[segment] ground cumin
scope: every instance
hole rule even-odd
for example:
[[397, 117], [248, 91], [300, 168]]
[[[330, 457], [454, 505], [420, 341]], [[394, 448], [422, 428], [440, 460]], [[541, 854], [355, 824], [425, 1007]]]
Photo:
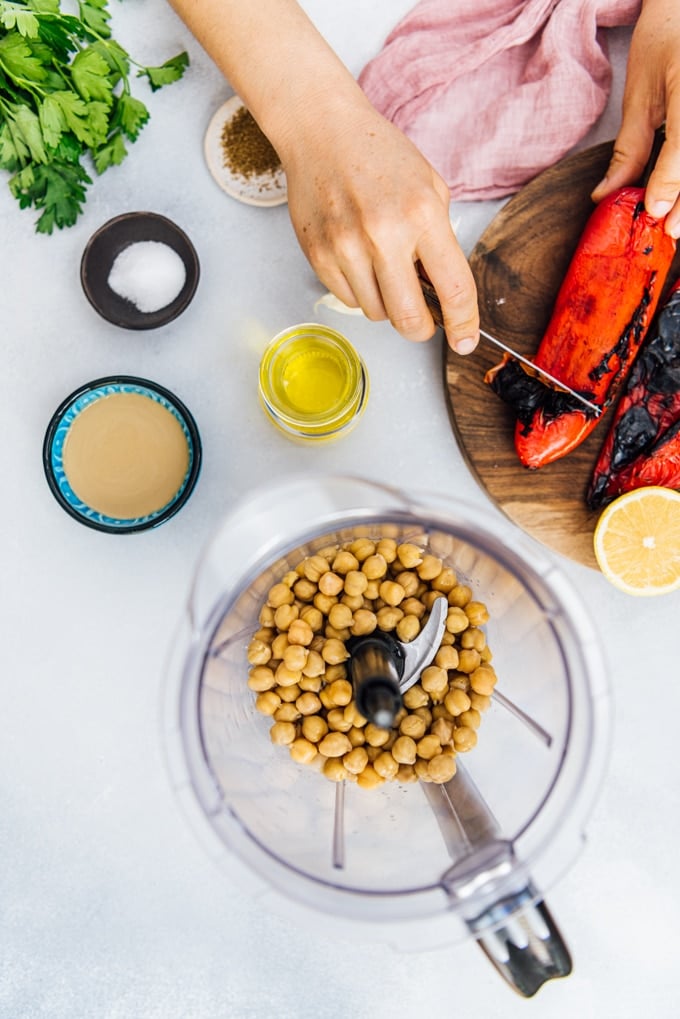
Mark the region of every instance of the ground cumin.
[[240, 107], [236, 113], [224, 126], [221, 136], [221, 143], [224, 165], [234, 174], [249, 179], [255, 176], [274, 174], [281, 166], [280, 160], [275, 150], [246, 107]]

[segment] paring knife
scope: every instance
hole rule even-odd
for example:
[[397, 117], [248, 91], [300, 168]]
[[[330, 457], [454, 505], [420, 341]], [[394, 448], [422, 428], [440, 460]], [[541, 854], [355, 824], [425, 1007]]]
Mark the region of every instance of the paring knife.
[[[604, 410], [590, 401], [545, 370], [484, 330], [480, 328], [480, 336], [490, 342], [526, 367], [530, 373], [544, 379], [553, 388], [569, 395], [580, 403], [598, 418]], [[443, 318], [439, 301], [435, 291], [430, 282], [424, 278], [420, 269], [419, 278], [425, 299], [435, 322], [438, 326], [443, 327]]]

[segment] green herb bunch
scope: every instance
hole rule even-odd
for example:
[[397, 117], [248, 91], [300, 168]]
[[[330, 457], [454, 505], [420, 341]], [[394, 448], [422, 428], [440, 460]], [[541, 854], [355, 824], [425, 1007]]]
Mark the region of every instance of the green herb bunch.
[[189, 62], [184, 51], [155, 68], [138, 65], [111, 36], [108, 0], [77, 0], [78, 16], [61, 13], [60, 0], [0, 0], [0, 168], [10, 172], [9, 188], [21, 207], [33, 207], [41, 212], [35, 229], [43, 234], [74, 224], [83, 207], [87, 186], [93, 183], [84, 164], [88, 157], [98, 174], [122, 162], [127, 153], [126, 142], [134, 142], [150, 116], [146, 105], [130, 93], [131, 64], [139, 76], [146, 77], [153, 91], [180, 78]]

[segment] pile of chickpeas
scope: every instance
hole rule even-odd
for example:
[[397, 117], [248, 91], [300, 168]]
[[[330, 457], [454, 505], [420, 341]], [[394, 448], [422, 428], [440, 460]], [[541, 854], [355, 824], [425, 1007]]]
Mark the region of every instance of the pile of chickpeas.
[[[456, 756], [475, 747], [482, 714], [488, 709], [496, 678], [483, 627], [489, 616], [484, 604], [473, 599], [470, 587], [458, 581], [455, 571], [413, 543], [384, 538], [377, 541], [362, 537], [341, 546], [333, 545], [305, 558], [271, 587], [259, 616], [260, 627], [251, 639], [246, 656], [250, 665], [248, 685], [256, 693], [256, 709], [272, 719], [271, 742], [286, 748], [295, 761], [315, 766], [331, 781], [351, 780], [364, 788], [373, 788], [387, 781], [445, 783], [456, 774]], [[388, 632], [404, 643], [414, 640], [426, 622], [434, 600], [443, 595], [448, 602], [445, 633], [430, 665], [423, 669], [419, 681], [403, 694], [403, 704], [391, 729], [381, 728], [367, 721], [357, 709], [348, 672], [348, 638], [378, 631]]]

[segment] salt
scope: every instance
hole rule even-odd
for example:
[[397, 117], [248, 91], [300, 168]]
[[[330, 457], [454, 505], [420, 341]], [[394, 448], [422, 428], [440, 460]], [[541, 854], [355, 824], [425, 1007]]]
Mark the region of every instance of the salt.
[[134, 242], [121, 251], [114, 260], [108, 279], [108, 285], [116, 294], [131, 302], [143, 313], [152, 313], [160, 310], [173, 302], [182, 290], [186, 277], [185, 266], [180, 256], [168, 245], [157, 241]]

